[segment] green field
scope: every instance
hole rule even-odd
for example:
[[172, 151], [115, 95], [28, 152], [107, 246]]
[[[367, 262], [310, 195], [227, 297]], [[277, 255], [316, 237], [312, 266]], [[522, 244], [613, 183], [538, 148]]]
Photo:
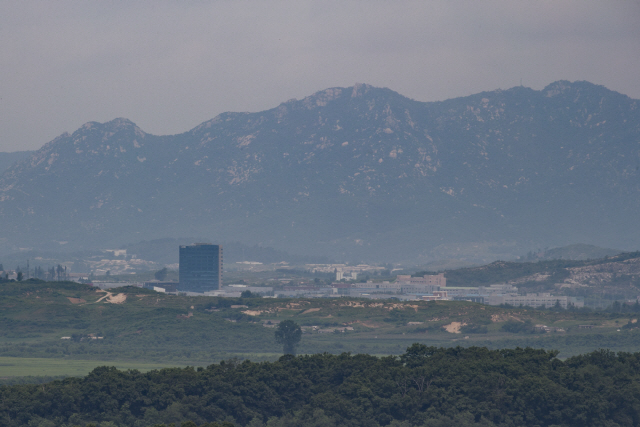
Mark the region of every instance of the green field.
[[77, 360], [46, 358], [1, 357], [0, 358], [0, 378], [30, 376], [84, 376], [98, 366], [114, 366], [121, 370], [137, 370], [142, 372], [169, 367], [182, 366], [182, 365], [162, 364], [146, 363], [142, 362], [118, 361]]
[[[493, 348], [531, 347], [559, 350], [561, 358], [605, 348], [631, 352], [640, 351], [639, 313], [617, 313], [496, 307], [461, 301], [413, 301], [409, 302], [360, 300], [351, 298], [305, 299], [224, 298], [173, 296], [133, 287], [113, 289], [109, 295], [90, 286], [67, 282], [24, 281], [0, 284], [0, 356], [14, 362], [3, 362], [0, 376], [43, 376], [82, 375], [96, 366], [107, 365], [144, 370], [167, 366], [205, 366], [231, 358], [259, 361], [277, 360], [283, 349], [274, 340], [274, 329], [262, 325], [292, 319], [306, 330], [298, 348], [300, 354], [333, 353], [399, 355], [414, 343], [443, 347], [478, 346]], [[563, 330], [561, 332], [535, 333], [532, 326], [540, 324]], [[504, 328], [510, 324], [529, 324], [527, 331], [515, 331]], [[19, 364], [15, 359], [35, 361]], [[591, 325], [592, 329], [579, 328], [584, 324]]]

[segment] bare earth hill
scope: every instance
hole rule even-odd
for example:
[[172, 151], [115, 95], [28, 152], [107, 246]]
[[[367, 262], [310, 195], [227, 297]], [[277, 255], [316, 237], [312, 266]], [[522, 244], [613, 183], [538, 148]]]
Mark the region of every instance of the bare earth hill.
[[557, 81], [539, 92], [522, 86], [438, 102], [416, 102], [390, 90], [363, 85], [325, 90], [301, 100], [290, 100], [270, 110], [256, 113], [225, 113], [185, 133], [171, 136], [151, 136], [124, 118], [105, 123], [89, 122], [73, 133], [61, 135], [8, 170], [0, 177], [0, 253], [33, 246], [50, 249], [112, 247], [163, 237], [202, 236], [215, 241], [231, 241], [269, 246], [294, 253], [386, 261], [426, 261], [443, 256], [479, 261], [523, 253], [533, 247], [560, 246], [578, 241], [627, 250], [637, 249], [640, 237], [640, 102], [592, 83]]

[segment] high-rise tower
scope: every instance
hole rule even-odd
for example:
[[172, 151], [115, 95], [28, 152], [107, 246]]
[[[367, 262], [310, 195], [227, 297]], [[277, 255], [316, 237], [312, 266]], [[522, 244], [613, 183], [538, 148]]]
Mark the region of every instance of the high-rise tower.
[[180, 246], [179, 251], [179, 290], [194, 292], [205, 292], [219, 289], [222, 282], [223, 262], [223, 250], [221, 245], [217, 245], [202, 243], [197, 243], [193, 245]]

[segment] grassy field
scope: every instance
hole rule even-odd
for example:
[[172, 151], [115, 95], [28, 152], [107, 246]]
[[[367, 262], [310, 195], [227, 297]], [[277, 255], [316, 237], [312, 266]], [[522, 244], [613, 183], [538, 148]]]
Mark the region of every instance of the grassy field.
[[64, 359], [44, 358], [0, 357], [0, 378], [10, 377], [33, 376], [81, 376], [85, 375], [98, 366], [114, 366], [122, 370], [138, 370], [142, 372], [174, 366], [170, 364], [159, 364], [139, 362], [123, 361], [74, 360]]
[[[173, 296], [138, 288], [111, 289], [109, 293], [76, 283], [27, 281], [0, 284], [0, 357], [51, 360], [52, 368], [34, 372], [39, 363], [0, 366], [4, 375], [71, 375], [76, 364], [84, 374], [95, 366], [109, 364], [125, 368], [148, 369], [163, 366], [203, 366], [233, 357], [256, 361], [275, 360], [281, 355], [282, 347], [275, 342], [273, 328], [262, 326], [267, 322], [275, 323], [290, 318], [305, 329], [298, 351], [305, 354], [350, 352], [383, 355], [401, 354], [414, 342], [432, 346], [485, 346], [490, 348], [531, 347], [559, 350], [561, 358], [606, 347], [616, 351], [640, 351], [639, 313], [613, 313], [578, 311], [558, 311], [495, 307], [461, 301], [406, 302], [361, 300], [349, 298], [305, 299], [226, 298]], [[503, 327], [508, 323], [525, 324], [530, 325], [528, 332], [511, 332]], [[540, 324], [563, 330], [550, 333], [533, 333], [533, 325]], [[579, 328], [585, 324], [592, 325], [592, 329]], [[132, 365], [122, 360], [140, 362]]]

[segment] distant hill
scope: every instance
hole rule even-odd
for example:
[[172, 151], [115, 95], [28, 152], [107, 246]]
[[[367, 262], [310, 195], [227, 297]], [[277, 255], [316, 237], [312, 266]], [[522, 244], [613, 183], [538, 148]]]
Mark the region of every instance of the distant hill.
[[34, 151], [18, 151], [16, 152], [0, 152], [0, 176], [3, 173], [17, 162], [26, 158], [30, 156]]
[[557, 260], [561, 259], [570, 260], [582, 260], [603, 258], [607, 256], [613, 256], [623, 252], [622, 250], [603, 248], [593, 245], [583, 244], [575, 244], [562, 247], [544, 250], [536, 253], [530, 251], [524, 259], [528, 261], [543, 260]]
[[640, 102], [592, 83], [556, 81], [539, 92], [522, 86], [438, 102], [417, 102], [388, 89], [364, 85], [328, 89], [300, 100], [290, 100], [270, 110], [254, 113], [225, 113], [177, 136], [150, 136], [126, 118], [105, 123], [89, 122], [71, 134], [64, 133], [5, 172], [0, 179], [0, 253], [23, 247], [59, 248], [62, 241], [69, 250], [120, 246], [164, 237], [205, 236], [212, 241], [240, 242], [250, 246], [271, 247], [294, 254], [326, 256], [337, 259], [427, 264], [437, 259], [457, 259], [474, 264], [515, 257], [536, 247], [557, 247], [580, 241], [601, 246], [633, 250], [640, 246]]
[[[519, 288], [520, 293], [531, 292], [550, 292], [574, 296], [595, 297], [611, 300], [628, 299], [634, 300], [640, 296], [640, 252], [631, 252], [598, 259], [578, 260], [559, 259], [530, 262], [513, 262], [497, 261], [487, 265], [445, 271], [448, 287], [473, 287], [504, 283], [510, 284]], [[420, 272], [415, 275], [420, 275], [428, 272]]]

